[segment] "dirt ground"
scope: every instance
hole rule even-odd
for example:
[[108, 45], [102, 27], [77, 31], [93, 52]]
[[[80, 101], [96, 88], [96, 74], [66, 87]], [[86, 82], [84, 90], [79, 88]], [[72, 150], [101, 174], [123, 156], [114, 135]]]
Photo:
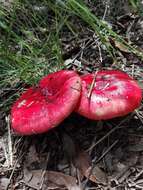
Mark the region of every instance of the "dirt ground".
[[[10, 128], [9, 116], [9, 112], [0, 111], [0, 190], [59, 190], [65, 189], [72, 190], [88, 190], [92, 189], [103, 190], [143, 190], [143, 102], [140, 107], [132, 113], [124, 117], [105, 121], [95, 121], [89, 120], [74, 113], [59, 126], [45, 134], [26, 137], [17, 136]], [[88, 29], [84, 24], [79, 22], [77, 26], [81, 31], [78, 40], [74, 38], [70, 38], [70, 34], [65, 29], [62, 41], [64, 62], [68, 69], [76, 69], [81, 73], [94, 72], [97, 68], [116, 69], [120, 69], [126, 72], [137, 80], [143, 90], [143, 64], [140, 59], [115, 44], [120, 53], [117, 57], [118, 62], [114, 63], [104, 50], [100, 50], [100, 45], [93, 31]], [[129, 38], [142, 49], [143, 47], [143, 18], [125, 7], [123, 12], [121, 12], [119, 16], [112, 20], [112, 25], [115, 30], [122, 35]], [[0, 95], [3, 99], [5, 95], [3, 90]], [[96, 12], [93, 8], [91, 3], [91, 8]], [[110, 17], [106, 19], [111, 21]], [[102, 11], [100, 14], [103, 15]]]

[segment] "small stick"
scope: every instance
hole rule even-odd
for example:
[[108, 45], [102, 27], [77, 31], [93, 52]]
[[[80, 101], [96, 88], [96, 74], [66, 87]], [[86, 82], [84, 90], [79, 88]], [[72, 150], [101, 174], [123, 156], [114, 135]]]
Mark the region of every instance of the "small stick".
[[114, 144], [113, 142], [110, 147], [97, 159], [94, 163], [94, 164], [98, 163], [101, 159], [105, 157], [106, 153], [107, 155], [109, 151], [117, 144], [119, 140], [117, 139], [115, 142], [114, 140]]
[[129, 117], [126, 117], [125, 119], [121, 121], [118, 125], [113, 128], [105, 135], [101, 138], [95, 143], [90, 146], [86, 151], [89, 152], [90, 151], [100, 143], [105, 139], [116, 130], [119, 129], [122, 124], [127, 121]]
[[135, 110], [136, 115], [140, 120], [143, 125], [143, 118], [142, 118], [137, 110]]
[[6, 118], [6, 119], [8, 130], [8, 147], [9, 159], [9, 163], [10, 165], [8, 166], [13, 166], [13, 158], [12, 145], [12, 140], [10, 128], [10, 120], [8, 115]]
[[134, 177], [134, 181], [138, 179], [143, 173], [143, 170], [142, 170]]
[[96, 78], [98, 71], [99, 70], [97, 70], [94, 75], [90, 88], [87, 96], [89, 98], [91, 98], [92, 91], [94, 87], [96, 79]]
[[13, 176], [15, 170], [18, 162], [18, 159], [17, 159], [14, 164], [12, 171], [10, 175], [8, 183], [5, 189], [5, 190], [9, 190], [8, 189], [11, 182], [11, 180]]

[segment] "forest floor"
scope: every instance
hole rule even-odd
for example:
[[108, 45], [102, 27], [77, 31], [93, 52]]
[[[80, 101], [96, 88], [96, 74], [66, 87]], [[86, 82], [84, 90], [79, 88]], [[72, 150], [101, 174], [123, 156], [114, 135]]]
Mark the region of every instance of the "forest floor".
[[[0, 114], [0, 190], [59, 190], [65, 189], [72, 190], [88, 190], [92, 189], [105, 190], [143, 190], [143, 101], [139, 108], [125, 117], [104, 121], [93, 121], [85, 118], [74, 113], [56, 128], [42, 135], [28, 136], [21, 137], [16, 135], [10, 128], [10, 107], [7, 109], [1, 109]], [[82, 74], [95, 71], [97, 68], [112, 69], [119, 69], [124, 71], [134, 78], [143, 90], [143, 63], [141, 59], [131, 53], [119, 44], [113, 41], [113, 45], [118, 52], [115, 62], [104, 50], [104, 48], [93, 31], [84, 23], [80, 19], [76, 19], [76, 24], [73, 17], [71, 18], [78, 32], [78, 38], [72, 36], [69, 31], [63, 29], [61, 38], [62, 46], [62, 51], [63, 63], [67, 69], [76, 70]], [[140, 14], [133, 10], [125, 4], [115, 9], [110, 9], [110, 13], [108, 12], [109, 8], [94, 6], [89, 0], [89, 6], [93, 13], [98, 13], [100, 17], [104, 16], [104, 20], [118, 33], [126, 39], [130, 39], [140, 50], [143, 49], [143, 19]], [[0, 99], [4, 102], [13, 94], [12, 89], [0, 90]], [[19, 92], [19, 86], [13, 92]], [[22, 82], [22, 87], [28, 85]], [[98, 10], [100, 8], [101, 12]]]

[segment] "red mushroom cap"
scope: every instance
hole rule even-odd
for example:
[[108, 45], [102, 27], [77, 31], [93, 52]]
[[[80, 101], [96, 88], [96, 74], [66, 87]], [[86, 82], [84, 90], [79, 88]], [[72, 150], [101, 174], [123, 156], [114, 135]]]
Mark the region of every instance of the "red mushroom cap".
[[79, 100], [81, 89], [81, 82], [80, 77], [73, 71], [63, 70], [48, 75], [41, 80], [38, 87], [34, 87], [27, 90], [14, 104], [11, 111], [11, 119], [12, 127], [18, 134], [25, 135], [29, 135], [42, 133], [47, 131], [55, 127], [61, 122], [74, 110], [76, 105]]
[[[125, 73], [120, 71], [114, 70], [107, 70], [105, 71], [98, 71], [97, 73], [93, 74], [88, 74], [81, 76], [82, 84], [82, 88], [81, 97], [75, 111], [84, 116], [90, 119], [97, 120], [104, 120], [113, 118], [126, 115], [127, 114], [132, 111], [139, 106], [141, 102], [142, 96], [141, 90], [136, 82], [130, 77]], [[88, 96], [90, 87], [93, 82], [93, 81], [95, 77], [95, 82], [89, 98]]]

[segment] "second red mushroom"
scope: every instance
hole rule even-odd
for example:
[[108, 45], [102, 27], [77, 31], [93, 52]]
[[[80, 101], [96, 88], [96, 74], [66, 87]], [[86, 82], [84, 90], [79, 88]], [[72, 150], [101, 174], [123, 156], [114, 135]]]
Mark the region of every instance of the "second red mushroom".
[[[94, 74], [88, 74], [81, 76], [82, 84], [82, 90], [80, 99], [78, 104], [76, 108], [76, 112], [90, 119], [97, 120], [104, 120], [113, 118], [126, 115], [127, 114], [135, 109], [140, 105], [142, 97], [142, 93], [141, 90], [136, 81], [135, 81], [125, 73], [121, 71], [113, 70], [107, 70], [105, 71], [100, 71]], [[90, 88], [91, 90], [91, 95], [89, 98], [89, 94]], [[94, 86], [93, 81], [95, 77], [95, 79]], [[90, 85], [93, 85], [93, 86], [92, 90]]]

